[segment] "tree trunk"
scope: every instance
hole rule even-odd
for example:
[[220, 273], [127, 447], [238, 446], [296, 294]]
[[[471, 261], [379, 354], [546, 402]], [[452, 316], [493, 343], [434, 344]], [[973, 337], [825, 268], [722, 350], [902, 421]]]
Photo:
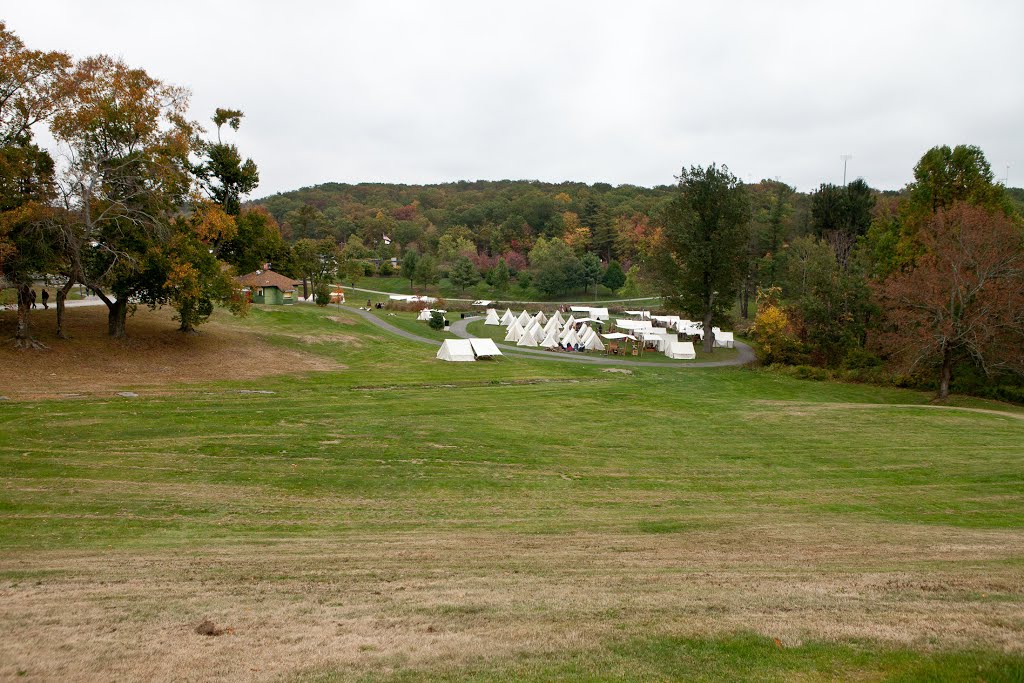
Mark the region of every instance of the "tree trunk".
[[749, 287], [748, 282], [744, 279], [741, 292], [741, 315], [745, 320], [749, 319]]
[[309, 295], [308, 294], [307, 279], [304, 275], [302, 280], [303, 288], [303, 298], [308, 300]]
[[713, 353], [714, 335], [712, 327], [713, 311], [710, 306], [705, 311], [703, 318], [703, 351], [706, 353]]
[[952, 373], [952, 355], [948, 348], [944, 350], [939, 389], [938, 398], [943, 399], [948, 398]]
[[127, 299], [119, 299], [108, 304], [108, 335], [115, 338], [122, 338], [126, 336]]
[[30, 316], [32, 288], [30, 283], [23, 283], [18, 286], [17, 293], [18, 314], [16, 330], [14, 339], [16, 348], [31, 349], [41, 349], [46, 347], [34, 339], [31, 334]]
[[64, 329], [64, 324], [65, 304], [67, 296], [75, 281], [69, 279], [65, 286], [57, 291], [56, 302], [56, 314], [57, 326], [56, 333], [58, 338], [63, 339], [68, 339]]

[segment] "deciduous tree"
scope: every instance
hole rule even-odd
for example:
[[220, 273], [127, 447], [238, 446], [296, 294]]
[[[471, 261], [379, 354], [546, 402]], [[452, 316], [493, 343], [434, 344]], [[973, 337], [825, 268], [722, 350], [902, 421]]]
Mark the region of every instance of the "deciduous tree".
[[719, 167], [714, 164], [705, 168], [695, 166], [681, 171], [676, 195], [666, 209], [664, 216], [664, 233], [650, 260], [653, 272], [665, 301], [671, 308], [700, 314], [704, 329], [704, 351], [710, 353], [713, 348], [714, 337], [712, 327], [717, 318], [727, 312], [738, 284], [739, 264], [746, 251], [751, 210], [744, 186], [725, 166]]
[[923, 251], [913, 268], [894, 273], [876, 288], [885, 317], [885, 324], [879, 338], [882, 348], [905, 369], [936, 367], [940, 399], [948, 396], [954, 367], [959, 361], [972, 360], [987, 372], [1005, 369], [1024, 374], [1024, 248], [1020, 223], [1001, 211], [994, 211], [960, 202], [947, 209], [940, 208], [917, 232]]

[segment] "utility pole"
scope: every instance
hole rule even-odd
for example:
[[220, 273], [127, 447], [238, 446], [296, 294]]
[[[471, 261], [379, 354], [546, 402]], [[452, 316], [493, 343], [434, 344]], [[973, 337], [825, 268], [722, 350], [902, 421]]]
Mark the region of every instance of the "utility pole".
[[843, 162], [843, 185], [846, 186], [847, 168], [847, 162], [853, 158], [853, 154], [841, 154], [840, 158]]

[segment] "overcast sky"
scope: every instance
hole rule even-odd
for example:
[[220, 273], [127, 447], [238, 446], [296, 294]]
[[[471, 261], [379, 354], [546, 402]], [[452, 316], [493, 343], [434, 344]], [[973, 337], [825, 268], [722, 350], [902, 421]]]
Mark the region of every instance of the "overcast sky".
[[847, 177], [864, 177], [873, 187], [896, 189], [908, 182], [920, 154], [936, 144], [979, 144], [1000, 180], [1009, 172], [1010, 186], [1024, 186], [1024, 39], [1024, 1], [956, 2], [606, 2], [369, 1], [175, 2], [75, 0], [8, 2], [0, 15], [31, 48], [65, 50], [79, 57], [100, 53], [118, 56], [164, 80], [191, 88], [193, 117], [207, 121], [215, 106], [241, 108], [247, 115], [234, 141], [259, 164], [262, 182], [254, 197], [329, 181], [430, 183], [466, 179], [538, 179], [654, 185], [672, 183], [682, 166], [724, 163], [745, 182], [776, 177], [805, 191], [843, 178], [842, 153], [851, 153]]

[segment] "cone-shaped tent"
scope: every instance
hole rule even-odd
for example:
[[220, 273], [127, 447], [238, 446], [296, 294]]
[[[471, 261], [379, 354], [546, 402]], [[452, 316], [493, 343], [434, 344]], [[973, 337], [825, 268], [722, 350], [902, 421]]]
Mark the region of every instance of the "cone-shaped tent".
[[501, 324], [499, 320], [495, 310], [490, 309], [487, 314], [484, 324], [487, 325], [494, 325], [496, 326]]
[[563, 318], [561, 316], [560, 312], [556, 310], [552, 316], [551, 315], [551, 319], [556, 320], [560, 327], [564, 324]]
[[521, 337], [517, 342], [517, 346], [526, 347], [537, 347], [538, 343], [537, 340], [532, 331], [527, 330], [523, 333]]
[[600, 351], [604, 351], [605, 347], [599, 336], [591, 331], [591, 333], [584, 342], [584, 345], [587, 350]]
[[525, 309], [518, 315], [518, 321], [522, 327], [526, 328], [525, 327], [529, 322], [531, 318]]
[[550, 330], [546, 335], [542, 342], [540, 342], [540, 346], [549, 349], [558, 348], [559, 342], [557, 334], [555, 330]]
[[572, 314], [570, 314], [568, 318], [565, 322], [565, 326], [571, 326], [575, 324], [576, 320]]
[[418, 321], [429, 321], [431, 318], [431, 312], [429, 308], [423, 308], [420, 312], [417, 318]]
[[543, 329], [546, 336], [549, 333], [553, 332], [557, 335], [561, 328], [558, 322], [553, 317], [548, 320], [547, 324], [546, 324]]
[[547, 318], [543, 312], [544, 311], [539, 311], [534, 317], [538, 322], [542, 326], [547, 323]]
[[512, 324], [508, 328], [504, 341], [518, 342], [524, 333], [523, 329], [519, 324], [517, 320], [514, 320]]
[[581, 340], [575, 330], [571, 328], [566, 328], [569, 330], [567, 334], [563, 336], [562, 343], [567, 347], [571, 346], [575, 346], [581, 344]]
[[500, 323], [503, 325], [510, 325], [515, 318], [514, 314], [507, 308], [500, 318]]

